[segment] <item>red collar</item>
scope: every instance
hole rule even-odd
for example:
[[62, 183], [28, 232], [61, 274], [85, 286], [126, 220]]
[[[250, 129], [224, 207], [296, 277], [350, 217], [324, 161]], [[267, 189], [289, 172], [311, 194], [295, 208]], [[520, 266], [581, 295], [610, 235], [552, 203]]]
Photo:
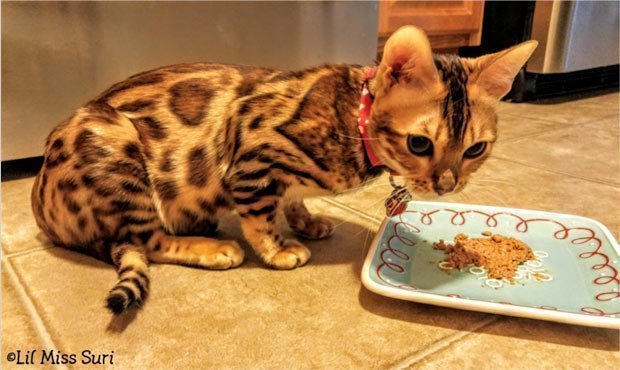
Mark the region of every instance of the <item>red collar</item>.
[[364, 149], [372, 167], [382, 166], [384, 165], [373, 151], [369, 141], [371, 140], [368, 133], [368, 121], [370, 117], [374, 97], [370, 94], [368, 86], [368, 79], [373, 78], [376, 73], [377, 67], [374, 67], [365, 73], [365, 79], [360, 100], [358, 119], [358, 125]]
[[[361, 137], [361, 142], [372, 168], [380, 166], [386, 166], [379, 159], [372, 149], [369, 141], [371, 140], [368, 133], [368, 121], [371, 115], [371, 111], [374, 98], [370, 93], [368, 86], [369, 84], [369, 79], [374, 77], [376, 73], [377, 67], [374, 67], [364, 74], [365, 75], [360, 102], [358, 118], [358, 125]], [[396, 184], [393, 177], [398, 175], [395, 171], [391, 170], [389, 180], [393, 190], [390, 196], [386, 199], [385, 204], [387, 215], [390, 217], [399, 215], [406, 210], [408, 202], [412, 200], [411, 194], [405, 187]]]

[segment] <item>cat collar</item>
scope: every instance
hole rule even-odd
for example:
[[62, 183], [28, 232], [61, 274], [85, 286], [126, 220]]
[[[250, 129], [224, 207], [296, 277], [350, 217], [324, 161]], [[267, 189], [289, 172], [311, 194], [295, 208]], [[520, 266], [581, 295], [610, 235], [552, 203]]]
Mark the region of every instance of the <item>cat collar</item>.
[[370, 118], [373, 101], [373, 97], [369, 91], [369, 79], [375, 76], [377, 68], [374, 67], [365, 73], [365, 80], [362, 89], [362, 94], [360, 100], [358, 119], [358, 126], [360, 133], [363, 148], [370, 162], [371, 167], [384, 166], [384, 163], [381, 162], [373, 151], [369, 141], [371, 140], [368, 131], [368, 122]]
[[[374, 67], [365, 73], [365, 80], [363, 85], [359, 108], [358, 125], [361, 137], [362, 145], [372, 167], [385, 166], [378, 158], [372, 149], [368, 132], [368, 122], [370, 118], [373, 101], [373, 97], [370, 93], [369, 88], [369, 79], [375, 76], [377, 68]], [[412, 195], [404, 185], [398, 185], [393, 177], [398, 175], [396, 172], [391, 170], [389, 180], [393, 190], [385, 202], [386, 214], [391, 217], [403, 213], [406, 209], [408, 202], [412, 200]]]

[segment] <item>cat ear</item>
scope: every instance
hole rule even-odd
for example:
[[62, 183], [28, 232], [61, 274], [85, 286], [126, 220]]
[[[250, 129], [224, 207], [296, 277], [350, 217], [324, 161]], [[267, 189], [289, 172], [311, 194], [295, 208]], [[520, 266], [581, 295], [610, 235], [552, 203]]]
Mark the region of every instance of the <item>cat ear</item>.
[[439, 81], [439, 76], [433, 60], [432, 50], [428, 38], [422, 30], [413, 26], [405, 26], [400, 28], [390, 36], [385, 45], [383, 57], [379, 69], [384, 87], [389, 88], [398, 83], [404, 83], [413, 86], [423, 88], [431, 86]]
[[476, 59], [477, 68], [479, 69], [479, 75], [475, 83], [479, 87], [487, 93], [495, 98], [500, 99], [510, 91], [514, 79], [524, 65], [537, 47], [538, 42], [534, 40], [530, 40], [500, 52], [483, 56]]

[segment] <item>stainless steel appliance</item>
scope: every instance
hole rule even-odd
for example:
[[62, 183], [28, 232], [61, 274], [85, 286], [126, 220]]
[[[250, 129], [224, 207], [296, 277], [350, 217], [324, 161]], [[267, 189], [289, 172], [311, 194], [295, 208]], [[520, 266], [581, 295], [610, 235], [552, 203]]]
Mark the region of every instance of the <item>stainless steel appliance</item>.
[[539, 46], [528, 63], [526, 71], [536, 73], [545, 74], [571, 72], [619, 64], [620, 1], [537, 1], [535, 7], [532, 25], [531, 38], [539, 41]]
[[616, 1], [536, 1], [532, 21], [531, 38], [539, 41], [539, 46], [526, 66], [525, 73], [516, 83], [511, 96], [513, 100], [518, 101], [555, 96], [591, 90], [618, 87], [620, 76], [619, 57], [620, 3]]
[[620, 2], [614, 1], [485, 1], [481, 46], [472, 48], [462, 48], [459, 54], [473, 57], [498, 51], [529, 39], [539, 40], [539, 46], [525, 68], [516, 79], [511, 92], [506, 98], [515, 101], [530, 100], [599, 89], [617, 88], [619, 84], [619, 22]]
[[377, 38], [378, 4], [371, 2], [152, 2], [2, 2], [2, 161], [42, 155], [45, 138], [54, 126], [70, 115], [72, 111], [114, 83], [138, 72], [174, 63], [197, 61], [210, 61], [293, 69], [326, 62], [372, 63], [376, 54]]

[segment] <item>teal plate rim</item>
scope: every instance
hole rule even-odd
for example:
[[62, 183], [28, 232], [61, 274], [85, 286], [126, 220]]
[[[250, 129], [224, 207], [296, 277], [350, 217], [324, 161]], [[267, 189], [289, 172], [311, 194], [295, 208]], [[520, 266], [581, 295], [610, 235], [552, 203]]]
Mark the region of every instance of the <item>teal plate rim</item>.
[[[608, 271], [608, 275], [600, 276], [593, 280], [593, 284], [616, 286], [594, 297], [599, 301], [620, 300], [618, 268], [613, 266], [619, 261], [620, 249], [617, 242], [609, 230], [598, 221], [580, 216], [542, 211], [502, 207], [453, 203], [413, 201], [409, 203], [403, 214], [385, 218], [373, 240], [363, 265], [361, 276], [363, 285], [372, 292], [393, 298], [452, 308], [580, 325], [617, 329], [620, 329], [620, 302], [618, 312], [606, 312], [595, 307], [582, 307], [580, 312], [563, 311], [550, 306], [528, 306], [504, 301], [498, 302], [476, 298], [464, 298], [457, 294], [443, 294], [427, 290], [417, 289], [409, 285], [407, 281], [392, 281], [381, 278], [381, 269], [387, 267], [393, 272], [402, 273], [403, 277], [408, 276], [406, 264], [399, 264], [398, 260], [410, 259], [406, 253], [383, 243], [384, 238], [397, 236], [386, 232], [387, 226], [397, 223], [404, 223], [420, 231], [420, 228], [430, 224], [434, 215], [438, 212], [448, 212], [452, 215], [450, 221], [455, 227], [465, 225], [469, 214], [484, 215], [487, 226], [497, 225], [500, 216], [516, 219], [515, 229], [520, 232], [526, 232], [529, 224], [540, 222], [555, 224], [558, 228], [552, 236], [558, 240], [566, 240], [574, 244], [594, 243], [594, 249], [580, 254], [579, 258], [586, 259], [593, 256], [602, 257], [604, 262], [590, 266], [591, 269]], [[565, 226], [561, 221], [569, 218], [596, 226], [591, 228], [580, 225], [576, 227]], [[409, 225], [403, 217], [408, 213], [418, 215], [419, 219], [417, 225]], [[616, 255], [613, 259], [601, 251], [603, 244], [608, 244]], [[579, 230], [582, 234], [569, 241], [569, 234], [574, 230]], [[388, 254], [391, 258], [384, 259]]]

